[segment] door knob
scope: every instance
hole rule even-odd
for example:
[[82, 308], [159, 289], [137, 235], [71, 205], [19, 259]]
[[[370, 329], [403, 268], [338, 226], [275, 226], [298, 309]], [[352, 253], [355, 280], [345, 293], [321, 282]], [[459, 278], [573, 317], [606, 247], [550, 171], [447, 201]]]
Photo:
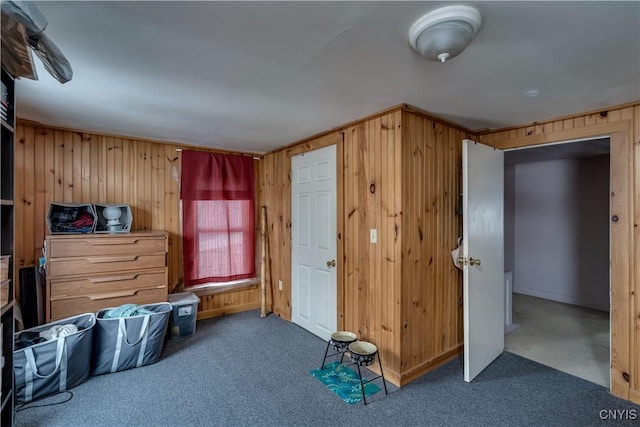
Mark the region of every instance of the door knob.
[[327, 267], [334, 267], [336, 266], [336, 262], [334, 258], [333, 260], [327, 261]]
[[479, 259], [475, 259], [471, 257], [470, 257], [469, 261], [469, 265], [473, 266], [475, 265], [480, 266], [481, 264], [481, 260]]

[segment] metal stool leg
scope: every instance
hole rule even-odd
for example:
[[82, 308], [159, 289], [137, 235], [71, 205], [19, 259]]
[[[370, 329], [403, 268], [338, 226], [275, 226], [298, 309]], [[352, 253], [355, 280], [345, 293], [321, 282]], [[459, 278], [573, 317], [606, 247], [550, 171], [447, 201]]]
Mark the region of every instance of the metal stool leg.
[[388, 394], [387, 390], [386, 383], [384, 376], [383, 370], [381, 362], [379, 350], [377, 353], [379, 364], [381, 375], [383, 382], [384, 389], [385, 391], [385, 395], [387, 395]]
[[329, 348], [330, 344], [330, 339], [327, 343], [327, 345], [324, 356], [322, 364], [320, 369], [324, 369], [325, 363]]
[[360, 379], [361, 389], [364, 405], [367, 405], [365, 394], [364, 386], [361, 373], [360, 366], [359, 364], [355, 365], [357, 366], [359, 378]]

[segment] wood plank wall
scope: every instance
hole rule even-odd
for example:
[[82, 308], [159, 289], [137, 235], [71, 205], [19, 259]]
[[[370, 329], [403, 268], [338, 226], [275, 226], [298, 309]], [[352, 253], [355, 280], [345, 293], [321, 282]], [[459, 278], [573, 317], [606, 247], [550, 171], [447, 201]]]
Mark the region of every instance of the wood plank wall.
[[[292, 155], [334, 144], [338, 145], [338, 328], [356, 332], [360, 339], [374, 342], [380, 351], [387, 379], [398, 385], [407, 383], [460, 351], [462, 332], [460, 275], [450, 261], [449, 253], [454, 247], [460, 231], [460, 220], [455, 214], [461, 183], [461, 140], [467, 135], [439, 121], [434, 121], [399, 106], [304, 143], [265, 156], [263, 167], [262, 194], [268, 207], [272, 276], [273, 312], [290, 321], [291, 270], [290, 247], [290, 161]], [[377, 228], [378, 244], [369, 243], [370, 228]], [[283, 291], [277, 291], [277, 280], [283, 280]], [[424, 236], [419, 239], [418, 226]]]
[[[360, 339], [374, 343], [379, 349], [387, 378], [394, 383], [400, 383], [401, 361], [401, 300], [402, 284], [400, 279], [402, 258], [400, 253], [402, 234], [401, 191], [399, 179], [401, 172], [401, 128], [402, 110], [398, 110], [373, 118], [345, 129], [343, 156], [344, 193], [341, 213], [344, 218], [343, 288], [344, 328], [357, 334]], [[370, 243], [370, 229], [377, 229], [377, 244]]]
[[[341, 171], [340, 148], [343, 138], [342, 132], [336, 131], [272, 153], [265, 155], [260, 165], [261, 175], [258, 198], [262, 205], [267, 206], [267, 229], [269, 241], [269, 276], [267, 280], [267, 292], [268, 310], [286, 320], [291, 321], [291, 184], [290, 179], [291, 157], [297, 154], [335, 144], [339, 146], [338, 152], [338, 170]], [[278, 287], [278, 281], [282, 281], [282, 291]], [[339, 172], [338, 177], [338, 185], [342, 181]]]
[[[291, 321], [291, 312], [290, 308], [291, 294], [290, 279], [291, 275], [290, 242], [291, 237], [290, 230], [291, 221], [290, 210], [290, 170], [291, 164], [290, 159], [285, 150], [265, 155], [262, 164], [262, 176], [260, 188], [260, 199], [263, 205], [267, 207], [267, 230], [269, 242], [269, 249], [268, 260], [270, 268], [267, 283], [267, 306], [269, 310], [286, 320]], [[278, 281], [282, 281], [283, 289], [278, 290]]]
[[[169, 234], [169, 292], [182, 291], [182, 235], [180, 217], [179, 187], [181, 156], [178, 148], [203, 149], [181, 145], [52, 128], [18, 120], [15, 144], [15, 271], [24, 266], [35, 265], [42, 254], [42, 246], [47, 230], [45, 219], [50, 202], [81, 203], [107, 203], [130, 204], [133, 216], [132, 230], [166, 230]], [[253, 287], [241, 291], [205, 296], [198, 309], [215, 315], [233, 311], [235, 306], [247, 307], [252, 302], [254, 308], [259, 305], [257, 288]], [[259, 168], [259, 160], [254, 163]], [[257, 178], [261, 174], [257, 168]]]
[[463, 342], [462, 303], [462, 274], [452, 263], [450, 252], [457, 246], [457, 238], [462, 232], [461, 216], [457, 215], [461, 188], [462, 163], [461, 141], [471, 136], [460, 130], [433, 121], [414, 113], [404, 111], [402, 119], [402, 180], [400, 185], [402, 194], [402, 310], [402, 363], [401, 368], [403, 384], [459, 353]]
[[640, 403], [640, 226], [640, 110], [640, 104], [636, 103], [600, 111], [551, 120], [487, 133], [480, 136], [482, 142], [499, 148], [520, 147], [594, 136], [611, 135], [611, 203], [612, 215], [618, 215], [618, 221], [611, 221], [611, 388], [612, 394]]

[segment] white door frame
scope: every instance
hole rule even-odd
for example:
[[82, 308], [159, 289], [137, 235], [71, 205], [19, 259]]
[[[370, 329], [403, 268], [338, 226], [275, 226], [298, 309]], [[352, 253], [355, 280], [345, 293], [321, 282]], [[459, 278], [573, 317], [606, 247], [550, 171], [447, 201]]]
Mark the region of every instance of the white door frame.
[[[502, 152], [527, 150], [530, 149], [548, 147], [555, 145], [584, 142], [607, 138], [609, 141], [609, 166], [611, 170], [611, 137], [610, 133], [605, 135], [596, 135], [574, 139], [555, 141], [537, 145], [532, 145], [520, 147], [503, 149]], [[612, 303], [612, 292], [611, 269], [611, 262], [612, 254], [611, 250], [612, 234], [612, 229], [609, 225], [609, 249], [608, 253], [609, 269], [609, 283], [608, 281], [610, 311], [613, 310]], [[611, 340], [612, 328], [611, 317], [609, 320], [609, 340]], [[609, 346], [609, 366], [611, 367], [611, 357], [612, 347], [610, 341]], [[610, 171], [608, 183], [609, 191], [611, 191], [611, 173]], [[609, 371], [610, 377], [609, 379], [611, 383], [611, 369]], [[611, 203], [609, 203], [609, 209], [611, 209]], [[511, 289], [511, 293], [513, 293], [513, 289]]]

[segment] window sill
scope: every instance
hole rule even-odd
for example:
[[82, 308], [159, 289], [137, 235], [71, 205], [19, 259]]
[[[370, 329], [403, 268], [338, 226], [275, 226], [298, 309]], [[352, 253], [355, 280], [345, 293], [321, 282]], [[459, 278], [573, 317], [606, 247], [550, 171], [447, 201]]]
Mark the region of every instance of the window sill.
[[212, 283], [199, 285], [187, 288], [184, 290], [187, 291], [192, 292], [198, 296], [205, 296], [229, 292], [241, 291], [241, 290], [257, 288], [260, 282], [260, 278], [253, 278], [251, 279], [246, 279], [228, 282]]

